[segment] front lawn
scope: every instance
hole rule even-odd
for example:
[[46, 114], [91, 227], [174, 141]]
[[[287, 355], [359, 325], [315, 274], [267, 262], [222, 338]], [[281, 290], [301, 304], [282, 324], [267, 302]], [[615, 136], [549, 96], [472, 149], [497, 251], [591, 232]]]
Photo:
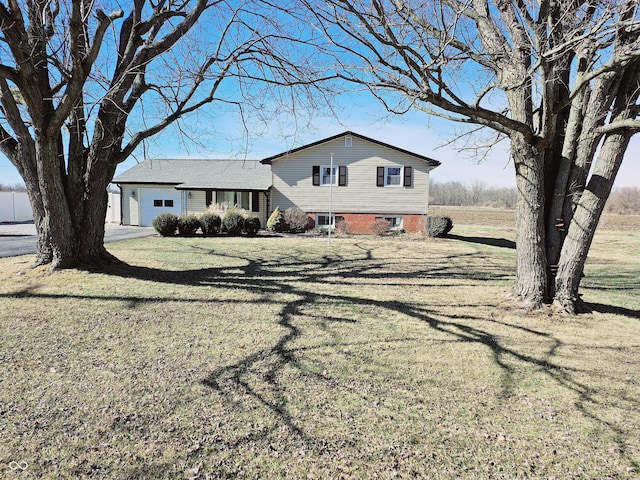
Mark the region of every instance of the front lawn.
[[640, 472], [640, 236], [635, 233], [599, 233], [584, 279], [584, 297], [598, 312], [573, 318], [545, 312], [533, 315], [518, 311], [503, 296], [513, 280], [512, 232], [506, 229], [455, 227], [453, 239], [333, 238], [330, 247], [325, 238], [151, 238], [108, 244], [109, 250], [131, 265], [103, 273], [65, 271], [49, 275], [40, 270], [16, 275], [33, 258], [0, 259], [0, 477], [13, 478], [197, 479], [244, 478], [635, 478]]

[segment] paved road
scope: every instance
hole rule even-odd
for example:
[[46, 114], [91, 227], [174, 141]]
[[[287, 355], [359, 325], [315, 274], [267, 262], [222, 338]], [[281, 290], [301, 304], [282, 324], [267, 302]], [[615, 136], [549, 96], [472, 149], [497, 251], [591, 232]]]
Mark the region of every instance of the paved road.
[[[32, 222], [23, 224], [0, 224], [0, 257], [5, 257], [22, 255], [35, 253], [37, 240], [35, 227]], [[143, 237], [154, 235], [157, 231], [152, 227], [125, 226], [114, 224], [105, 224], [105, 242], [111, 242]]]

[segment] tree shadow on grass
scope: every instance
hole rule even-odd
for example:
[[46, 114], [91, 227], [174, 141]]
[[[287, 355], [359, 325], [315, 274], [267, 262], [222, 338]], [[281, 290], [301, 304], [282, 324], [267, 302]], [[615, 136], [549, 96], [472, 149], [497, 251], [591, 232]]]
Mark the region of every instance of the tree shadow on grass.
[[640, 310], [636, 310], [618, 306], [608, 305], [597, 303], [589, 303], [588, 301], [587, 306], [589, 307], [594, 311], [599, 313], [610, 314], [615, 314], [637, 319], [640, 319]]
[[512, 249], [516, 249], [516, 243], [511, 240], [501, 238], [485, 237], [467, 236], [463, 236], [455, 234], [448, 234], [447, 238], [466, 242], [498, 247]]
[[[327, 290], [327, 286], [347, 287], [355, 283], [370, 283], [381, 289], [386, 287], [423, 288], [427, 285], [443, 289], [459, 285], [474, 287], [481, 281], [500, 282], [512, 274], [504, 266], [481, 263], [470, 269], [461, 268], [468, 259], [453, 255], [448, 259], [416, 261], [411, 269], [394, 267], [392, 258], [379, 258], [371, 249], [357, 245], [360, 251], [350, 257], [331, 252], [307, 261], [283, 252], [281, 257], [264, 259], [247, 255], [214, 254], [233, 266], [210, 266], [216, 259], [205, 256], [202, 268], [178, 271], [127, 265], [114, 266], [106, 273], [116, 276], [170, 284], [242, 290], [252, 294], [251, 303], [276, 305], [278, 309], [273, 325], [283, 332], [273, 344], [248, 353], [239, 360], [220, 366], [202, 375], [201, 384], [222, 397], [226, 403], [242, 409], [249, 398], [277, 420], [273, 425], [229, 440], [229, 448], [239, 448], [282, 427], [314, 449], [319, 442], [291, 408], [285, 371], [293, 371], [313, 382], [347, 391], [355, 387], [346, 383], [336, 385], [337, 380], [328, 378], [320, 372], [308, 371], [305, 354], [312, 349], [333, 349], [347, 345], [342, 337], [311, 346], [298, 345], [306, 334], [299, 322], [313, 322], [317, 328], [327, 330], [329, 325], [358, 323], [362, 321], [325, 307], [344, 305], [364, 309], [380, 321], [402, 315], [423, 323], [449, 341], [478, 345], [490, 353], [494, 364], [501, 373], [502, 396], [513, 397], [518, 363], [544, 374], [561, 388], [571, 391], [577, 398], [576, 406], [586, 417], [608, 428], [613, 434], [626, 461], [638, 468], [631, 454], [626, 454], [629, 432], [597, 415], [600, 395], [604, 393], [577, 379], [586, 372], [577, 368], [568, 368], [555, 360], [557, 352], [565, 346], [561, 340], [546, 332], [480, 315], [458, 315], [436, 305], [395, 300], [382, 300], [377, 296], [362, 297], [343, 289]], [[530, 341], [548, 346], [539, 350], [539, 355], [525, 353], [510, 346], [506, 340], [486, 326], [487, 322], [518, 331], [530, 337]], [[151, 301], [211, 301], [208, 299], [183, 299], [169, 296]], [[368, 345], [396, 342], [397, 338], [372, 338]], [[48, 295], [31, 291], [20, 296], [42, 297]], [[463, 242], [476, 237], [459, 237]], [[635, 399], [623, 399], [627, 402], [638, 404]], [[471, 254], [482, 257], [481, 253]]]
[[[556, 355], [566, 344], [548, 332], [470, 314], [461, 319], [443, 309], [398, 301], [387, 301], [336, 292], [319, 294], [315, 288], [330, 284], [344, 285], [351, 281], [364, 282], [378, 281], [381, 288], [393, 286], [424, 286], [426, 280], [435, 280], [434, 286], [443, 280], [459, 279], [455, 285], [473, 285], [480, 281], [500, 281], [512, 274], [503, 267], [477, 265], [472, 272], [446, 260], [411, 270], [394, 269], [388, 260], [380, 260], [370, 249], [358, 247], [362, 250], [354, 258], [328, 254], [313, 261], [301, 260], [288, 256], [279, 261], [265, 261], [240, 255], [230, 257], [245, 264], [241, 267], [234, 266], [235, 274], [224, 267], [182, 272], [170, 272], [142, 267], [130, 267], [117, 274], [164, 282], [237, 288], [263, 294], [263, 302], [270, 302], [276, 292], [296, 299], [282, 302], [275, 324], [285, 330], [276, 343], [247, 355], [239, 361], [215, 368], [202, 379], [202, 384], [216, 392], [231, 403], [235, 402], [233, 393], [239, 390], [262, 405], [295, 435], [311, 446], [316, 442], [289, 408], [283, 370], [292, 368], [316, 382], [328, 382], [322, 374], [309, 372], [304, 366], [303, 350], [296, 346], [304, 333], [296, 323], [303, 317], [321, 324], [346, 322], [353, 323], [355, 319], [342, 317], [334, 312], [310, 315], [307, 311], [328, 302], [372, 309], [380, 316], [399, 314], [424, 322], [434, 331], [446, 335], [453, 342], [477, 344], [488, 350], [502, 375], [503, 395], [506, 399], [514, 394], [516, 364], [521, 363], [542, 372], [559, 386], [572, 392], [578, 397], [577, 407], [585, 416], [612, 431], [627, 461], [638, 468], [632, 456], [625, 453], [629, 432], [597, 415], [600, 393], [590, 385], [576, 378], [585, 371], [556, 363]], [[549, 345], [539, 356], [524, 353], [510, 346], [490, 329], [481, 327], [487, 321], [518, 330]], [[503, 239], [454, 236], [458, 240], [514, 249], [514, 243]], [[453, 255], [451, 259], [464, 263], [465, 259]], [[256, 371], [262, 371], [256, 386]], [[316, 348], [336, 347], [328, 343]], [[637, 311], [626, 311], [627, 314], [637, 315]], [[448, 288], [445, 283], [436, 288]], [[340, 385], [345, 390], [350, 385]]]

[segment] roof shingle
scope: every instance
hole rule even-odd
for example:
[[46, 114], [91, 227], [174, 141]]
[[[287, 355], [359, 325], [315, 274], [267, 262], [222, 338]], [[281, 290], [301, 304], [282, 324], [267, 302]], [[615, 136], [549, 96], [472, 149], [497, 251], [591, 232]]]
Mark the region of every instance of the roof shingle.
[[176, 185], [176, 189], [189, 189], [193, 190], [204, 189], [233, 190], [268, 190], [272, 185], [271, 166], [262, 164], [255, 160], [184, 159], [147, 159], [139, 164], [115, 177], [113, 182], [118, 184], [129, 183], [154, 184]]

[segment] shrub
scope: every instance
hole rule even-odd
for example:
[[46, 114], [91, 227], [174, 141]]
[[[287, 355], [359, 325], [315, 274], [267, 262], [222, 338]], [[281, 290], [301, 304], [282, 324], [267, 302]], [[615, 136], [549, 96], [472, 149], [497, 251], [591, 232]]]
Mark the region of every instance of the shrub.
[[251, 216], [245, 219], [244, 224], [244, 231], [249, 235], [256, 235], [261, 226], [259, 217]]
[[204, 235], [210, 236], [220, 232], [220, 228], [222, 223], [222, 219], [217, 213], [206, 212], [201, 215], [199, 219], [201, 228]]
[[391, 228], [391, 222], [388, 221], [381, 218], [377, 218], [372, 225], [371, 230], [374, 235], [382, 236], [387, 234]]
[[452, 230], [453, 226], [453, 222], [449, 217], [437, 216], [428, 216], [427, 221], [426, 230], [429, 237], [441, 237], [445, 236]]
[[245, 220], [244, 216], [239, 212], [235, 210], [229, 210], [225, 215], [223, 220], [223, 224], [227, 232], [232, 235], [237, 235], [241, 233], [244, 228]]
[[267, 222], [267, 229], [271, 231], [279, 231], [281, 226], [282, 220], [282, 215], [278, 206], [276, 207], [270, 216]]
[[327, 236], [330, 230], [326, 227], [316, 226], [311, 230], [307, 232], [307, 235], [312, 236]]
[[153, 226], [159, 234], [166, 237], [175, 235], [178, 224], [178, 216], [172, 213], [165, 212], [157, 215], [153, 220], [152, 224]]
[[309, 229], [310, 218], [306, 212], [297, 207], [290, 207], [284, 211], [283, 219], [290, 229], [295, 232], [301, 232], [305, 231]]
[[336, 222], [335, 227], [335, 233], [339, 235], [346, 235], [350, 233], [351, 231], [351, 223], [343, 220], [341, 220]]
[[200, 227], [200, 223], [198, 218], [192, 214], [183, 214], [178, 217], [178, 225], [177, 223], [178, 234], [182, 236], [193, 236]]

